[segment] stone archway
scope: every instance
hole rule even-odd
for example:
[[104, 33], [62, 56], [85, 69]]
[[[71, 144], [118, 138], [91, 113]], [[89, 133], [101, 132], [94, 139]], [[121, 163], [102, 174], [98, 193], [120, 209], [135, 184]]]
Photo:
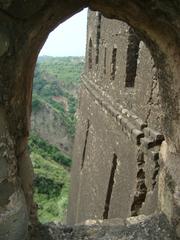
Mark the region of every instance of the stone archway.
[[[8, 239], [24, 239], [27, 231], [28, 221], [28, 214], [33, 222], [35, 217], [34, 208], [32, 201], [32, 167], [26, 150], [29, 127], [31, 108], [32, 78], [37, 56], [50, 31], [66, 19], [87, 6], [95, 10], [101, 11], [106, 17], [120, 19], [127, 22], [140, 32], [142, 38], [148, 46], [154, 59], [159, 72], [159, 77], [161, 94], [164, 113], [164, 132], [166, 139], [162, 149], [163, 168], [160, 179], [161, 189], [159, 200], [161, 208], [176, 225], [179, 224], [179, 218], [177, 210], [179, 205], [179, 194], [180, 178], [178, 174], [180, 146], [180, 132], [179, 128], [180, 122], [179, 107], [180, 109], [179, 92], [180, 84], [179, 79], [180, 75], [179, 64], [180, 60], [179, 49], [180, 36], [179, 25], [180, 2], [175, 0], [170, 2], [161, 0], [157, 2], [151, 1], [131, 1], [93, 0], [85, 1], [81, 0], [71, 1], [46, 0], [36, 1], [20, 1], [10, 0], [7, 2], [0, 1], [0, 17], [1, 21], [0, 34], [0, 65], [1, 69], [0, 82], [0, 114], [1, 126], [0, 130], [1, 142], [0, 150], [2, 158], [0, 174], [1, 181], [0, 186], [2, 198], [0, 202], [3, 209], [10, 208], [9, 211], [3, 210], [3, 214], [7, 214], [5, 222], [0, 225], [0, 230], [6, 234], [8, 227], [12, 226], [11, 237]], [[17, 218], [19, 219], [12, 223], [9, 219]]]

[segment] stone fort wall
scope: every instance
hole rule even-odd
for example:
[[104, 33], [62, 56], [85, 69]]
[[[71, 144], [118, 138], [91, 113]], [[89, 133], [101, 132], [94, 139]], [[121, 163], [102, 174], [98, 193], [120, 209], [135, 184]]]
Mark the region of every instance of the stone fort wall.
[[[164, 214], [163, 219], [170, 224], [170, 228], [176, 230], [176, 234], [180, 237], [180, 119], [180, 70], [179, 66], [180, 58], [179, 51], [180, 41], [179, 20], [180, 6], [180, 0], [138, 1], [90, 0], [86, 1], [76, 0], [71, 1], [43, 0], [38, 1], [32, 0], [22, 1], [10, 0], [4, 1], [0, 0], [0, 17], [1, 21], [0, 36], [0, 151], [1, 158], [0, 179], [0, 239], [16, 240], [27, 239], [28, 230], [33, 230], [37, 223], [36, 207], [32, 202], [33, 194], [32, 184], [33, 180], [33, 170], [27, 149], [30, 122], [33, 72], [38, 54], [48, 35], [55, 27], [71, 16], [85, 7], [100, 11], [109, 18], [122, 19], [138, 29], [149, 48], [156, 64], [155, 68], [148, 51], [133, 35], [131, 29], [127, 28], [124, 35], [118, 29], [123, 26], [118, 22], [106, 20], [101, 16], [92, 12], [88, 19], [93, 23], [88, 25], [87, 65], [82, 86], [77, 132], [74, 155], [74, 163], [72, 173], [72, 186], [68, 216], [68, 222], [78, 222], [87, 218], [103, 218], [111, 224], [112, 219], [106, 220], [116, 215], [134, 215], [151, 212], [159, 208]], [[147, 231], [146, 224], [139, 216], [132, 219], [139, 222], [131, 227], [133, 234], [127, 235], [127, 231], [120, 230], [121, 238], [138, 239], [153, 239], [176, 239], [176, 237], [166, 234], [167, 226], [158, 212], [154, 222], [149, 215], [149, 228], [152, 232]], [[67, 234], [72, 233], [72, 239], [81, 239], [76, 233], [76, 225], [75, 232], [66, 227], [61, 235], [57, 230], [56, 239], [67, 238]], [[113, 239], [119, 239], [116, 230], [106, 225]], [[82, 239], [93, 233], [92, 228], [87, 228], [86, 235], [83, 227], [81, 233]], [[46, 224], [43, 229], [43, 239], [48, 239]], [[104, 240], [108, 238], [107, 232], [103, 230]], [[97, 235], [103, 240], [102, 234], [97, 229]], [[157, 132], [164, 133], [165, 139], [162, 143], [162, 135]], [[128, 219], [125, 228], [129, 231]], [[159, 149], [160, 143], [161, 147], [159, 161]], [[135, 229], [143, 234], [135, 233]], [[119, 28], [114, 28], [116, 22]], [[161, 117], [164, 123], [161, 126]]]
[[153, 213], [158, 210], [158, 176], [160, 167], [159, 154], [160, 145], [163, 140], [161, 120], [163, 116], [161, 108], [159, 92], [158, 77], [156, 71], [156, 67], [149, 51], [134, 29], [133, 29], [125, 23], [120, 21], [107, 19], [98, 12], [89, 11], [88, 18], [88, 25], [86, 59], [85, 73], [82, 77], [82, 84], [80, 94], [78, 113], [78, 121], [74, 148], [70, 197], [68, 215], [68, 223], [74, 223], [81, 222], [87, 219], [107, 219], [120, 217], [125, 218], [132, 216], [136, 216], [142, 213], [147, 215]]

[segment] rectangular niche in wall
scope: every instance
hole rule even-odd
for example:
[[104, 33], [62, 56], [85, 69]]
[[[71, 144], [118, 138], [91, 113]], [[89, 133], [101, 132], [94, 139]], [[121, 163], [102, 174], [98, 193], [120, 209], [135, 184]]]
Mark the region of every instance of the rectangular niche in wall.
[[135, 33], [134, 29], [130, 27], [129, 30], [128, 46], [127, 51], [126, 68], [126, 72], [125, 87], [134, 87], [135, 83], [136, 72], [137, 68], [137, 62], [139, 51], [139, 46], [140, 40], [136, 33]]

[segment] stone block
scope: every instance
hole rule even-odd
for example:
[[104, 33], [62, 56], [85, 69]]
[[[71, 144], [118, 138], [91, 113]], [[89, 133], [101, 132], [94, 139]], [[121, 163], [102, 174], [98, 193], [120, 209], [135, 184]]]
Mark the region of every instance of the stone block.
[[135, 129], [132, 131], [132, 135], [131, 136], [133, 141], [138, 145], [140, 144], [140, 140], [144, 137], [144, 133], [141, 131], [137, 129]]
[[141, 139], [141, 143], [143, 146], [144, 147], [147, 149], [149, 149], [153, 147], [154, 147], [155, 143], [153, 139], [145, 137]]
[[160, 133], [152, 129], [150, 129], [150, 135], [156, 142], [160, 144], [164, 139], [164, 136]]
[[126, 127], [129, 133], [131, 134], [134, 129], [136, 128], [132, 123], [128, 121]]
[[135, 121], [138, 128], [139, 129], [141, 130], [145, 128], [146, 126], [147, 128], [147, 123], [146, 123], [142, 120], [138, 118], [139, 119], [135, 119], [137, 120]]

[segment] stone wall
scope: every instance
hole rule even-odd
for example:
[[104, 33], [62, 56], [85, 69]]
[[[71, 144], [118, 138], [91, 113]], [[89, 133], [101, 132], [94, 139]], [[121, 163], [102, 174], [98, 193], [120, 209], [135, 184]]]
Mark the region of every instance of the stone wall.
[[[128, 189], [133, 188], [133, 196], [128, 196], [126, 214], [132, 214], [132, 208], [138, 188], [138, 182], [142, 184], [145, 174], [146, 186], [146, 198], [144, 203], [139, 207], [138, 212], [151, 212], [156, 209], [157, 201], [160, 210], [164, 212], [171, 224], [176, 230], [178, 236], [180, 236], [180, 130], [180, 70], [179, 66], [180, 60], [179, 50], [180, 42], [180, 0], [143, 1], [139, 0], [82, 0], [44, 0], [40, 1], [30, 0], [0, 0], [0, 104], [0, 140], [1, 147], [0, 156], [1, 161], [0, 180], [0, 234], [1, 239], [15, 240], [26, 239], [28, 226], [34, 226], [36, 218], [36, 213], [32, 199], [32, 184], [33, 172], [27, 149], [27, 141], [29, 133], [30, 121], [33, 72], [37, 56], [49, 33], [57, 26], [75, 13], [88, 6], [93, 10], [99, 11], [108, 18], [121, 20], [130, 24], [148, 47], [153, 57], [155, 63], [149, 58], [150, 54], [141, 42], [137, 62], [138, 41], [131, 30], [124, 28], [126, 32], [126, 44], [126, 49], [122, 48], [122, 59], [119, 55], [121, 41], [110, 43], [120, 36], [112, 36], [113, 28], [110, 23], [103, 26], [103, 17], [97, 14], [97, 19], [91, 19], [95, 27], [91, 32], [91, 43], [88, 43], [89, 53], [91, 71], [86, 71], [82, 88], [87, 93], [87, 97], [82, 94], [80, 104], [84, 109], [83, 96], [85, 103], [91, 101], [90, 111], [80, 112], [79, 117], [81, 121], [76, 129], [82, 129], [82, 133], [77, 130], [76, 143], [75, 160], [72, 175], [73, 182], [72, 187], [70, 204], [69, 221], [75, 222], [85, 218], [90, 215], [90, 210], [94, 209], [92, 214], [107, 217], [107, 211], [106, 202], [109, 207], [108, 214], [114, 216], [112, 210], [111, 203], [115, 204], [113, 196], [118, 185], [112, 180], [120, 176], [117, 171], [125, 160], [120, 159], [119, 147], [112, 148], [111, 141], [115, 142], [116, 137], [126, 152], [128, 145], [132, 146], [130, 152], [139, 153], [140, 157], [134, 156], [132, 170], [128, 166], [127, 173], [131, 170], [135, 181], [140, 174], [142, 181], [131, 183]], [[88, 185], [88, 181], [78, 183], [81, 178], [85, 179], [85, 171], [90, 177], [89, 165], [97, 169], [93, 162], [88, 161], [89, 147], [95, 148], [94, 156], [98, 157], [101, 150], [101, 144], [98, 151], [94, 130], [98, 130], [98, 140], [110, 131], [110, 135], [105, 142], [111, 152], [104, 156], [107, 171], [105, 180], [108, 185], [101, 188], [103, 192], [100, 211], [91, 204], [87, 213], [81, 213], [77, 207], [80, 200], [79, 196], [85, 194], [81, 190]], [[159, 182], [156, 181], [157, 173], [156, 169], [159, 144], [162, 132], [165, 137], [160, 149], [160, 161]], [[102, 32], [107, 33], [111, 32], [109, 44], [105, 51], [102, 41], [103, 37]], [[154, 200], [155, 206], [151, 207], [148, 200], [151, 193], [156, 198], [158, 189], [158, 201]], [[100, 65], [104, 66], [103, 73], [94, 69]], [[88, 196], [93, 196], [97, 188], [91, 188]], [[101, 121], [107, 128], [107, 133], [102, 133], [102, 126]], [[90, 114], [93, 110], [97, 116], [98, 122]], [[123, 137], [124, 141], [117, 137], [118, 133]], [[133, 57], [127, 57], [129, 51]], [[121, 66], [121, 72], [115, 66]], [[126, 72], [131, 72], [126, 79]], [[93, 184], [95, 179], [89, 178]], [[116, 63], [111, 68], [111, 62]], [[135, 76], [135, 81], [129, 81]], [[131, 137], [137, 143], [132, 143]], [[107, 82], [105, 82], [105, 75], [107, 75]], [[121, 210], [118, 203], [118, 212]], [[139, 84], [144, 87], [137, 88]], [[113, 135], [114, 130], [119, 131]], [[98, 85], [94, 80], [99, 80]], [[121, 60], [121, 64], [115, 62]], [[136, 104], [142, 101], [142, 105]], [[127, 81], [126, 88], [123, 86]], [[103, 116], [104, 120], [99, 118]], [[108, 96], [112, 96], [109, 100]]]
[[78, 114], [78, 123], [74, 148], [74, 161], [72, 169], [72, 191], [70, 199], [70, 204], [68, 220], [71, 223], [81, 222], [87, 219], [102, 219], [135, 216], [141, 213], [150, 214], [158, 210], [158, 176], [160, 167], [159, 156], [161, 142], [165, 139], [162, 133], [162, 125], [161, 121], [162, 113], [155, 65], [149, 51], [136, 32], [126, 24], [119, 21], [106, 19], [98, 12], [89, 12], [88, 21], [87, 51], [86, 58], [86, 70], [82, 80], [82, 86]]

